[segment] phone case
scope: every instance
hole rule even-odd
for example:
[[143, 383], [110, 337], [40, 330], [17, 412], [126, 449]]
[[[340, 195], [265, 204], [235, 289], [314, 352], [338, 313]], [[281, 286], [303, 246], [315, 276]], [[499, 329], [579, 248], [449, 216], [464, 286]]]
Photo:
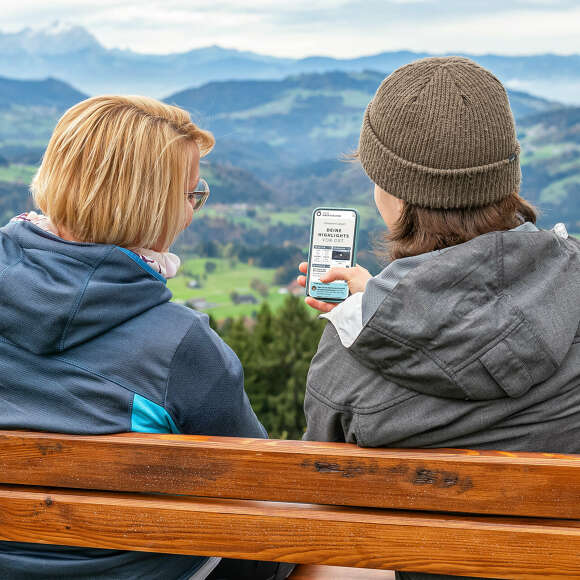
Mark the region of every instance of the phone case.
[[323, 283], [317, 282], [314, 287], [310, 282], [310, 277], [312, 250], [312, 246], [314, 230], [314, 216], [317, 211], [330, 210], [351, 211], [355, 213], [356, 217], [351, 266], [356, 265], [356, 260], [360, 219], [360, 214], [355, 208], [333, 207], [318, 207], [313, 210], [310, 229], [310, 234], [308, 264], [306, 288], [305, 287], [306, 295], [322, 301], [333, 303], [338, 303], [343, 301], [348, 297], [349, 293], [348, 284], [345, 282]]

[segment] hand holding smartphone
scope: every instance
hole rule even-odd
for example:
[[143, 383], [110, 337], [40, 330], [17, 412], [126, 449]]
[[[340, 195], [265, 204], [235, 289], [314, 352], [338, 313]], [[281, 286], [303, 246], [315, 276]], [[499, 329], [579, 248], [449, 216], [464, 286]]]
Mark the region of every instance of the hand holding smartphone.
[[313, 212], [312, 217], [306, 286], [306, 294], [318, 300], [335, 303], [345, 300], [349, 294], [348, 282], [341, 280], [337, 280], [329, 283], [321, 282], [321, 278], [333, 267], [352, 268], [356, 262], [356, 251], [359, 223], [359, 215], [356, 210], [349, 208], [316, 208]]

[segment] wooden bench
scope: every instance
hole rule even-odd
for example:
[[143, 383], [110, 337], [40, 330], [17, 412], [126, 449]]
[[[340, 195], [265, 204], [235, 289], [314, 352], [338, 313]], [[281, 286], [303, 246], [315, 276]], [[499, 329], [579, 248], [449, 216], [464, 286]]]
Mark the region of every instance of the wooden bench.
[[[363, 449], [344, 444], [135, 433], [93, 437], [3, 430], [0, 434], [0, 540], [251, 559], [285, 561], [303, 564], [369, 568], [369, 578], [390, 578], [389, 574], [376, 570], [400, 570], [499, 578], [580, 578], [580, 455], [564, 455], [461, 450], [417, 450]], [[299, 567], [294, 578], [359, 578], [353, 572]]]

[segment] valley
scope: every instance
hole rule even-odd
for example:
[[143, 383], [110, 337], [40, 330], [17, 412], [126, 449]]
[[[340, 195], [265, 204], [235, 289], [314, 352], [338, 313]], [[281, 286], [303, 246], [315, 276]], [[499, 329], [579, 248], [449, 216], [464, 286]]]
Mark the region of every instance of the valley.
[[[169, 283], [175, 299], [210, 313], [217, 320], [256, 313], [263, 301], [278, 309], [292, 288], [298, 262], [306, 257], [311, 210], [320, 205], [355, 207], [361, 214], [359, 262], [376, 274], [385, 264], [384, 258], [377, 258], [372, 250], [381, 239], [382, 223], [372, 201], [371, 184], [356, 161], [349, 158], [357, 144], [362, 113], [384, 75], [373, 71], [355, 72], [336, 71], [289, 76], [285, 79], [217, 81], [175, 93], [165, 99], [190, 111], [194, 120], [216, 134], [216, 147], [199, 168], [211, 186], [210, 200], [173, 247], [183, 260], [182, 274]], [[548, 228], [560, 220], [572, 233], [580, 232], [580, 109], [518, 91], [508, 91], [522, 146], [522, 194], [541, 209], [540, 226]], [[28, 187], [56, 121], [65, 109], [87, 96], [65, 83], [57, 80], [28, 81], [0, 78], [0, 218], [4, 224], [10, 217], [33, 207]]]

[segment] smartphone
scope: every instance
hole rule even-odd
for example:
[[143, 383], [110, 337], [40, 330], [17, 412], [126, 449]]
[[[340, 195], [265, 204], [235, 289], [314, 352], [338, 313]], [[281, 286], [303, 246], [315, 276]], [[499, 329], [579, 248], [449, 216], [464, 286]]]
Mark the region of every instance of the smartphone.
[[332, 208], [320, 207], [313, 210], [311, 226], [306, 289], [306, 295], [327, 302], [340, 302], [346, 299], [349, 294], [347, 281], [336, 281], [329, 283], [321, 283], [320, 279], [330, 268], [339, 266], [348, 268], [356, 265], [356, 252], [359, 224], [359, 214], [355, 209], [347, 208]]

